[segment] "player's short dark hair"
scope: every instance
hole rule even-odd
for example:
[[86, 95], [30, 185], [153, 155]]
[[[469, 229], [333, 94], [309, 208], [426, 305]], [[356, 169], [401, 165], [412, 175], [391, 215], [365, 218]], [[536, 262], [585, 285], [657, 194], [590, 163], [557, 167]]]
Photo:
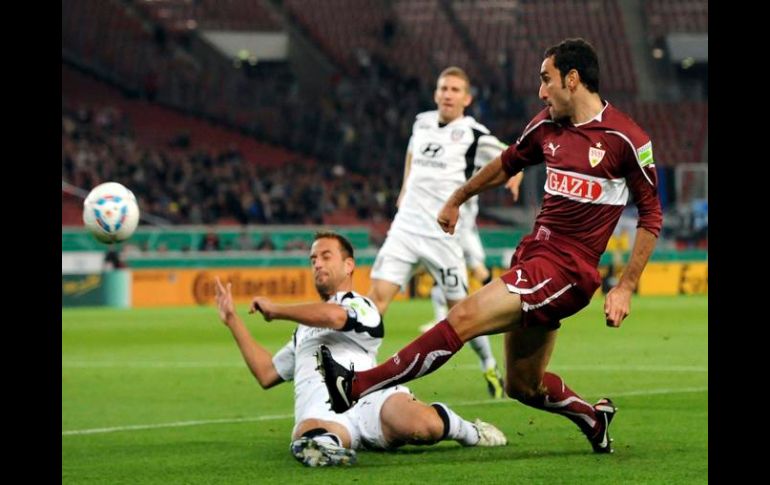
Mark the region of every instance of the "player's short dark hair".
[[471, 85], [469, 77], [465, 71], [461, 68], [457, 66], [451, 66], [444, 69], [439, 75], [437, 79], [440, 79], [447, 76], [454, 76], [463, 79], [466, 83], [466, 91], [470, 92]]
[[333, 231], [317, 231], [314, 236], [314, 241], [321, 239], [335, 239], [339, 242], [343, 256], [345, 258], [349, 257], [355, 259], [353, 246], [347, 238]]
[[547, 58], [553, 56], [554, 65], [561, 73], [562, 85], [567, 74], [574, 68], [579, 74], [581, 81], [586, 87], [589, 92], [596, 93], [599, 91], [599, 76], [600, 72], [597, 53], [592, 45], [584, 39], [580, 38], [564, 39], [561, 43], [547, 48], [543, 57]]

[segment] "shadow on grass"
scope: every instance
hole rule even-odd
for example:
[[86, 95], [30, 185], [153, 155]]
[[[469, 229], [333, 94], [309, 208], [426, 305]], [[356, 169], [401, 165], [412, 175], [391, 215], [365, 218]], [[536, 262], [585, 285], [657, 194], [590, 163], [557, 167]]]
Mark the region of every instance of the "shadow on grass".
[[[448, 446], [424, 447], [411, 446], [391, 451], [373, 451], [365, 450], [359, 451], [359, 466], [393, 466], [395, 460], [405, 465], [419, 458], [428, 459], [441, 456], [437, 464], [450, 462], [454, 464], [463, 463], [495, 462], [513, 460], [517, 461], [561, 457], [582, 456], [586, 457], [597, 456], [589, 450], [546, 450], [524, 449], [519, 446], [508, 446], [503, 447], [485, 448], [468, 448]], [[425, 460], [418, 463], [426, 464]]]

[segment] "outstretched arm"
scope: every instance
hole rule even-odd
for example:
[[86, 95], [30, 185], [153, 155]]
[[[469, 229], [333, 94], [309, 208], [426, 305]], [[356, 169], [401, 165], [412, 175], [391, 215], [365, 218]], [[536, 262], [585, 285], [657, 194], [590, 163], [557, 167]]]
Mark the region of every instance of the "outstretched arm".
[[248, 367], [263, 389], [266, 389], [283, 382], [273, 363], [271, 353], [253, 339], [241, 319], [235, 311], [231, 291], [231, 282], [225, 288], [217, 276], [216, 281], [216, 301], [220, 319], [230, 330]]
[[607, 293], [604, 307], [607, 327], [619, 327], [624, 319], [630, 312], [630, 302], [632, 293], [636, 289], [641, 275], [653, 251], [662, 226], [662, 210], [657, 191], [657, 176], [652, 156], [651, 142], [645, 137], [641, 141], [649, 152], [649, 158], [642, 164], [632, 145], [628, 152], [629, 172], [626, 176], [626, 180], [638, 210], [637, 232], [629, 261], [616, 287]]
[[348, 316], [346, 311], [342, 306], [328, 303], [282, 304], [273, 303], [268, 297], [254, 297], [249, 313], [260, 311], [268, 322], [274, 319], [293, 321], [307, 326], [324, 328], [341, 329], [345, 326]]
[[520, 186], [522, 182], [523, 176], [523, 170], [515, 175], [509, 178], [507, 182], [505, 183], [505, 187], [509, 190], [512, 196], [512, 201], [517, 202], [520, 195]]
[[509, 175], [503, 170], [501, 157], [499, 156], [492, 161], [480, 170], [464, 184], [453, 192], [439, 213], [437, 219], [443, 231], [453, 235], [459, 215], [459, 206], [473, 196], [487, 190], [501, 185], [509, 179]]
[[617, 285], [608, 292], [605, 298], [604, 312], [607, 326], [614, 327], [619, 327], [624, 319], [630, 312], [630, 302], [632, 293], [636, 289], [641, 275], [654, 249], [657, 239], [655, 235], [647, 229], [639, 227], [637, 231], [635, 241], [629, 261]]

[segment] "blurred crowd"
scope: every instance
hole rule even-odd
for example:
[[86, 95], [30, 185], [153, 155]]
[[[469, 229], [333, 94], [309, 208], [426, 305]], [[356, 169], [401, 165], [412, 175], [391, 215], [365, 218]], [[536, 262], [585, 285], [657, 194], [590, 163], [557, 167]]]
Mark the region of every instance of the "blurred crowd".
[[[140, 145], [133, 134], [132, 120], [114, 106], [64, 105], [62, 111], [62, 178], [77, 187], [88, 188], [107, 180], [121, 181], [135, 192], [145, 211], [174, 223], [203, 224], [224, 222], [282, 224], [320, 224], [328, 214], [343, 213], [366, 223], [391, 220], [402, 181], [404, 155], [416, 113], [435, 108], [432, 98], [434, 87], [422, 84], [415, 78], [403, 80], [383, 63], [367, 56], [356, 77], [338, 74], [331, 80], [332, 90], [310, 101], [300, 99], [296, 82], [286, 64], [247, 67], [237, 90], [242, 109], [233, 115], [240, 120], [242, 128], [259, 139], [286, 147], [298, 154], [297, 160], [288, 159], [279, 169], [264, 170], [244, 160], [237, 148], [214, 151], [197, 151], [170, 139], [168, 148], [157, 149]], [[467, 114], [486, 121], [491, 129], [506, 129], [509, 135], [499, 135], [504, 140], [512, 140], [525, 121], [510, 114], [523, 114], [523, 108], [490, 86], [475, 91], [476, 99]], [[300, 155], [317, 160], [310, 166]]]
[[87, 105], [62, 109], [62, 179], [76, 186], [88, 189], [99, 183], [110, 180], [121, 182], [132, 189], [140, 202], [142, 210], [163, 218], [172, 223], [199, 224], [221, 223], [225, 220], [238, 223], [287, 224], [324, 224], [324, 216], [342, 211], [362, 220], [389, 220], [393, 215], [403, 167], [393, 167], [369, 177], [369, 171], [351, 170], [338, 163], [308, 165], [297, 160], [288, 160], [278, 169], [262, 170], [255, 164], [246, 162], [236, 148], [211, 152], [173, 146], [159, 149], [139, 146], [132, 133], [131, 121], [117, 109], [110, 106], [94, 109]]
[[[416, 114], [423, 111], [435, 109], [433, 98], [435, 84], [428, 84], [413, 77], [405, 78], [389, 67], [386, 61], [359, 49], [358, 54], [359, 68], [355, 76], [336, 73], [330, 81], [331, 89], [315, 97], [301, 99], [297, 83], [287, 65], [269, 65], [252, 68], [247, 77], [256, 80], [256, 84], [243, 81], [239, 89], [242, 94], [240, 101], [250, 100], [258, 107], [249, 114], [238, 116], [257, 137], [322, 160], [333, 160], [358, 173], [382, 173], [402, 170], [404, 155]], [[473, 86], [474, 101], [466, 113], [486, 125], [503, 141], [511, 142], [518, 136], [528, 120], [524, 102], [506, 90], [493, 85]]]

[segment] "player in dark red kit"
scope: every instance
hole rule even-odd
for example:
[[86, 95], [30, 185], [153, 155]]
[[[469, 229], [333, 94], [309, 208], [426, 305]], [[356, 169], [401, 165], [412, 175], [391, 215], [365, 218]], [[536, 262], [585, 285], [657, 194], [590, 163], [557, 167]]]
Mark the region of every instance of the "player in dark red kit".
[[604, 308], [607, 327], [619, 327], [630, 311], [631, 295], [657, 241], [662, 222], [650, 137], [627, 116], [599, 96], [599, 63], [594, 48], [583, 39], [568, 39], [546, 50], [541, 68], [539, 96], [547, 105], [528, 125], [518, 140], [452, 194], [437, 217], [444, 231], [453, 234], [458, 218], [460, 205], [474, 195], [500, 185], [527, 166], [545, 163], [547, 172], [544, 200], [532, 233], [525, 237], [518, 246], [507, 272], [452, 308], [447, 318], [379, 366], [358, 373], [338, 365], [324, 346], [320, 348], [319, 359], [335, 412], [341, 412], [363, 395], [426, 375], [441, 366], [469, 340], [479, 335], [505, 333], [506, 375], [506, 394], [529, 406], [563, 415], [578, 425], [597, 453], [612, 453], [608, 429], [617, 408], [606, 397], [592, 406], [568, 387], [558, 375], [546, 371], [562, 320], [586, 306], [601, 283], [597, 265], [630, 194], [639, 210], [638, 230], [629, 262], [616, 287], [607, 293]]

